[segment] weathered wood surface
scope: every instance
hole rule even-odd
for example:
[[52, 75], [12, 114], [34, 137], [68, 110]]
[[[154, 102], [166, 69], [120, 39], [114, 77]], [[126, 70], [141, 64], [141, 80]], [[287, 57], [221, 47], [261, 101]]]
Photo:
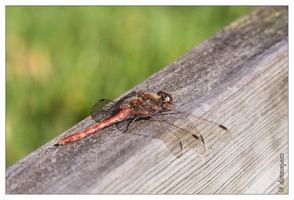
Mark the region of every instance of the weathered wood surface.
[[[189, 194], [234, 193], [249, 194], [277, 193], [280, 185], [287, 194], [288, 175], [288, 7], [258, 7], [234, 22], [218, 33], [139, 85], [133, 89], [138, 90], [155, 92], [162, 90], [170, 92], [174, 97], [176, 107], [194, 114], [223, 124], [229, 128], [233, 137], [227, 141], [217, 141], [214, 136], [208, 133], [202, 133], [206, 144], [207, 151], [205, 155], [200, 155], [191, 150], [184, 153], [181, 158], [176, 158], [157, 137], [154, 133], [152, 125], [144, 122], [140, 123], [127, 134], [120, 131], [114, 126], [105, 129], [83, 140], [61, 147], [53, 146], [60, 138], [93, 125], [95, 122], [89, 117], [84, 120], [6, 170], [6, 193], [103, 193], [114, 194], [121, 193], [126, 194], [143, 193], [153, 194], [158, 193]], [[278, 183], [281, 167], [280, 153], [284, 155], [284, 185]]]

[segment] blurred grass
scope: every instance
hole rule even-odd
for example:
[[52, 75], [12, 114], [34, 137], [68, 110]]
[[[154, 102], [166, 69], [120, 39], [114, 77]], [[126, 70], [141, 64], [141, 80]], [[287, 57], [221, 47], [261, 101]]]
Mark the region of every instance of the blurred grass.
[[251, 9], [251, 7], [48, 7], [6, 7], [6, 168], [35, 150], [89, 115], [89, 111], [92, 105], [101, 98], [113, 99], [134, 86], [173, 61]]

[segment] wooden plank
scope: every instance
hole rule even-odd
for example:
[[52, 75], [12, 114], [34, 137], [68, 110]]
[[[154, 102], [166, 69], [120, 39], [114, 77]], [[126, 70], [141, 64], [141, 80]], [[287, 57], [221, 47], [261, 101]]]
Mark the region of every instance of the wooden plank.
[[[81, 130], [96, 123], [89, 117], [7, 169], [6, 174], [6, 193], [61, 193], [156, 194], [265, 194], [279, 194], [279, 187], [285, 190], [281, 193], [288, 193], [288, 57], [288, 7], [257, 7], [246, 15], [235, 21], [218, 33], [165, 68], [137, 86], [133, 90], [156, 92], [160, 90], [167, 91], [173, 95], [176, 108], [223, 124], [229, 128], [232, 135], [232, 139], [220, 141], [215, 135], [203, 132], [206, 148], [206, 154], [201, 155], [191, 150], [186, 150], [182, 157], [176, 158], [158, 138], [155, 127], [147, 121], [138, 122], [136, 126], [126, 133], [122, 133], [113, 126], [105, 129], [83, 140], [61, 147], [53, 146], [57, 141], [65, 136]], [[285, 180], [283, 185], [277, 182], [279, 176]]]

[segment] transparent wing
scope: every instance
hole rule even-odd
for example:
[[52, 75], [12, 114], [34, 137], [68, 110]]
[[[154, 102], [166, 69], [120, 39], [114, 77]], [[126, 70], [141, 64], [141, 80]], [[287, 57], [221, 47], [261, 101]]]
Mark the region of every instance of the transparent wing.
[[[181, 143], [181, 147], [182, 153], [184, 149], [185, 150], [193, 149], [195, 151], [200, 154], [204, 154], [205, 152], [205, 145], [202, 136], [198, 130], [197, 127], [195, 127], [193, 123], [188, 123], [190, 122], [186, 120], [184, 121], [177, 118], [176, 120], [170, 120], [174, 117], [169, 117], [169, 120], [162, 121], [164, 122], [162, 123], [167, 125], [165, 125], [167, 131], [163, 134], [165, 138], [166, 137], [170, 137], [172, 135], [177, 135]], [[171, 124], [170, 121], [174, 121]]]
[[187, 150], [192, 149], [200, 154], [205, 154], [206, 150], [206, 140], [225, 141], [229, 141], [231, 138], [231, 134], [229, 130], [225, 126], [206, 119], [182, 112], [173, 112], [161, 113], [159, 118], [159, 116], [154, 117], [161, 125], [157, 125], [161, 131], [160, 138], [166, 145], [175, 156], [180, 157], [182, 154], [183, 150]]
[[100, 122], [114, 115], [119, 112], [120, 109], [126, 104], [127, 104], [129, 98], [133, 97], [137, 94], [136, 93], [135, 91], [126, 95], [119, 100], [117, 101], [113, 101], [106, 99], [102, 99], [95, 104], [93, 106], [91, 109], [90, 114], [93, 120], [94, 120], [99, 123]]
[[94, 113], [98, 111], [104, 107], [108, 104], [112, 103], [116, 103], [114, 101], [106, 99], [102, 99], [100, 100], [93, 105], [90, 112], [91, 116], [93, 112]]
[[163, 142], [171, 152], [177, 157], [181, 157], [185, 149], [186, 150], [192, 149], [200, 154], [205, 154], [205, 146], [204, 141], [197, 128], [191, 129], [188, 128], [186, 123], [181, 123], [184, 121], [178, 120], [178, 116], [166, 114], [155, 116], [150, 118], [150, 120], [155, 127], [154, 129], [158, 132], [157, 138], [163, 141]]
[[182, 156], [183, 145], [181, 140], [178, 134], [177, 128], [173, 126], [172, 126], [164, 121], [163, 120], [160, 124], [156, 123], [157, 127], [158, 132], [159, 130], [159, 139], [163, 141], [163, 142], [171, 152], [172, 153], [178, 158]]
[[105, 119], [109, 118], [117, 108], [116, 106], [116, 102], [114, 101], [109, 100], [105, 99], [103, 99], [99, 101], [91, 108], [90, 116], [91, 114], [92, 119], [99, 123]]
[[203, 137], [205, 141], [206, 139], [219, 141], [223, 142], [228, 141], [232, 139], [232, 135], [228, 128], [225, 126], [221, 124], [193, 115], [185, 113], [178, 113], [178, 115], [182, 116], [186, 116], [185, 123], [189, 130], [190, 129], [194, 129], [194, 127], [198, 129], [202, 137]]

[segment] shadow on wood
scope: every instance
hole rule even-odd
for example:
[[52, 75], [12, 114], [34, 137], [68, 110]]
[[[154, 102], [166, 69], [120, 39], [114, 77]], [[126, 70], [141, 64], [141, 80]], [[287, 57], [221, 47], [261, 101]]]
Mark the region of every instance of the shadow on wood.
[[[140, 123], [126, 135], [114, 127], [107, 128], [83, 140], [60, 147], [53, 146], [58, 140], [65, 136], [92, 126], [96, 123], [89, 117], [7, 169], [6, 174], [6, 193], [63, 193], [152, 194], [272, 194], [287, 193], [288, 183], [288, 7], [257, 7], [246, 15], [235, 21], [221, 31], [137, 86], [133, 90], [156, 92], [160, 90], [167, 91], [173, 95], [175, 107], [198, 116], [223, 124], [229, 128], [233, 137], [227, 141], [222, 141], [213, 134], [203, 133], [207, 152], [203, 156], [191, 150], [184, 153], [181, 158], [176, 158], [160, 140], [154, 138], [151, 124]], [[284, 169], [280, 168], [282, 160], [286, 165]], [[283, 184], [277, 181], [281, 176], [284, 180]]]

